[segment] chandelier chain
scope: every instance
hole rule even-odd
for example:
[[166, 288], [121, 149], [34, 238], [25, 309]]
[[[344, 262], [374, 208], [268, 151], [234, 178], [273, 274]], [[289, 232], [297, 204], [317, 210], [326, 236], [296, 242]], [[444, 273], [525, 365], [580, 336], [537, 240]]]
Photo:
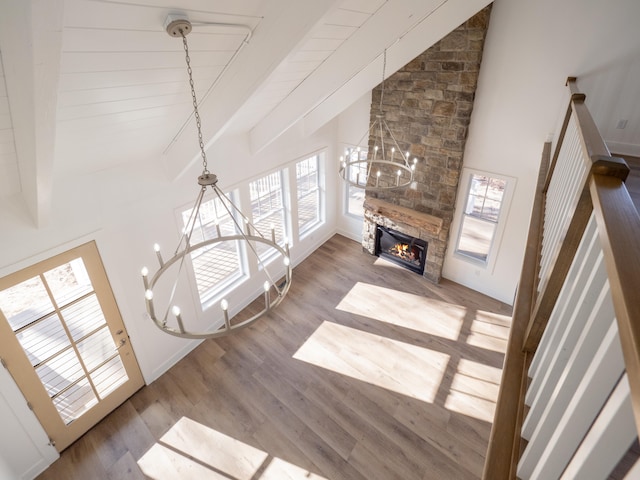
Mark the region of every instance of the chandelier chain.
[[381, 88], [380, 103], [379, 108], [380, 112], [378, 113], [382, 114], [383, 97], [384, 93], [385, 71], [386, 73], [386, 48], [383, 53], [383, 66], [382, 75]]
[[180, 31], [183, 41], [183, 45], [185, 53], [185, 59], [187, 67], [187, 73], [188, 73], [194, 111], [194, 115], [196, 122], [200, 151], [202, 159], [203, 171], [203, 175], [209, 174], [207, 161], [204, 144], [201, 124], [201, 120], [198, 108], [198, 104], [195, 89], [188, 47], [186, 36], [182, 30]]

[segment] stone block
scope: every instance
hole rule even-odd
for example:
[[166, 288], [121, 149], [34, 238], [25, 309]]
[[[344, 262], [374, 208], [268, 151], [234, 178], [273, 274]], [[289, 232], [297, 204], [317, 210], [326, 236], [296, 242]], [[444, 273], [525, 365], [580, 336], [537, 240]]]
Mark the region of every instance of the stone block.
[[439, 47], [441, 51], [462, 51], [467, 50], [468, 41], [466, 33], [460, 29], [455, 30], [445, 37], [439, 42]]
[[442, 90], [446, 90], [447, 87], [452, 84], [459, 84], [459, 80], [460, 74], [459, 72], [439, 72], [436, 79], [438, 83], [443, 83], [440, 87]]
[[474, 86], [474, 91], [477, 84], [478, 76], [479, 73], [475, 71], [465, 71], [460, 74], [460, 83], [463, 85]]
[[441, 101], [436, 101], [432, 110], [433, 115], [444, 116], [452, 116], [456, 110], [456, 106], [453, 102]]
[[464, 63], [460, 62], [456, 62], [451, 61], [447, 62], [442, 62], [441, 65], [441, 70], [446, 71], [460, 71], [464, 70]]
[[461, 150], [463, 147], [463, 142], [462, 142], [458, 140], [453, 140], [443, 139], [442, 144], [446, 149], [457, 150]]

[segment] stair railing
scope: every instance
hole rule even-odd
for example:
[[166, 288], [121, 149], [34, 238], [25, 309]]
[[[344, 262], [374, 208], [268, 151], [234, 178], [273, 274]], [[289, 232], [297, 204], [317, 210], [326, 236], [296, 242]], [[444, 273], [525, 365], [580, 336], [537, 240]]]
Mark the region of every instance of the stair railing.
[[611, 156], [585, 104], [586, 96], [578, 91], [575, 77], [567, 80], [571, 97], [553, 156], [550, 143], [544, 148], [521, 276], [516, 299], [500, 389], [483, 476], [485, 480], [578, 478], [605, 478], [617, 466], [640, 432], [640, 218], [624, 183], [629, 171], [624, 160]]

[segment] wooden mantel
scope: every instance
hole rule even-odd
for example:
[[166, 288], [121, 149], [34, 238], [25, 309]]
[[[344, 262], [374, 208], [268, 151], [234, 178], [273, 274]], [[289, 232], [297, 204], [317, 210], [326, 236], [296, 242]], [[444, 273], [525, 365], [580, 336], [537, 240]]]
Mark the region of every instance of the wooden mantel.
[[443, 219], [436, 217], [435, 216], [397, 205], [379, 199], [371, 198], [366, 198], [363, 205], [365, 210], [384, 217], [388, 218], [396, 223], [406, 224], [423, 230], [434, 236], [439, 236], [443, 223]]

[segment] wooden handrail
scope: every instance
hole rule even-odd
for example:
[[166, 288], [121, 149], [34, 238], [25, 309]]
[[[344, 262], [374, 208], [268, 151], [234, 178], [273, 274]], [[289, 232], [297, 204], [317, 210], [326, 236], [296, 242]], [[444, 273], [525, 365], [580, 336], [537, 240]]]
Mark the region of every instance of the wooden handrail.
[[526, 384], [527, 353], [521, 349], [530, 315], [535, 287], [535, 276], [539, 255], [539, 246], [543, 221], [543, 190], [546, 173], [549, 167], [551, 144], [546, 142], [543, 152], [525, 252], [524, 260], [513, 313], [507, 350], [505, 357], [500, 390], [496, 404], [496, 414], [492, 426], [482, 479], [487, 480], [495, 480], [515, 478], [515, 470], [519, 456], [520, 433], [524, 411], [524, 391]]
[[640, 433], [640, 303], [638, 299], [640, 286], [640, 217], [626, 187], [620, 178], [595, 174], [592, 178], [590, 185], [592, 199], [610, 285], [625, 365], [631, 392], [632, 403], [637, 429]]

